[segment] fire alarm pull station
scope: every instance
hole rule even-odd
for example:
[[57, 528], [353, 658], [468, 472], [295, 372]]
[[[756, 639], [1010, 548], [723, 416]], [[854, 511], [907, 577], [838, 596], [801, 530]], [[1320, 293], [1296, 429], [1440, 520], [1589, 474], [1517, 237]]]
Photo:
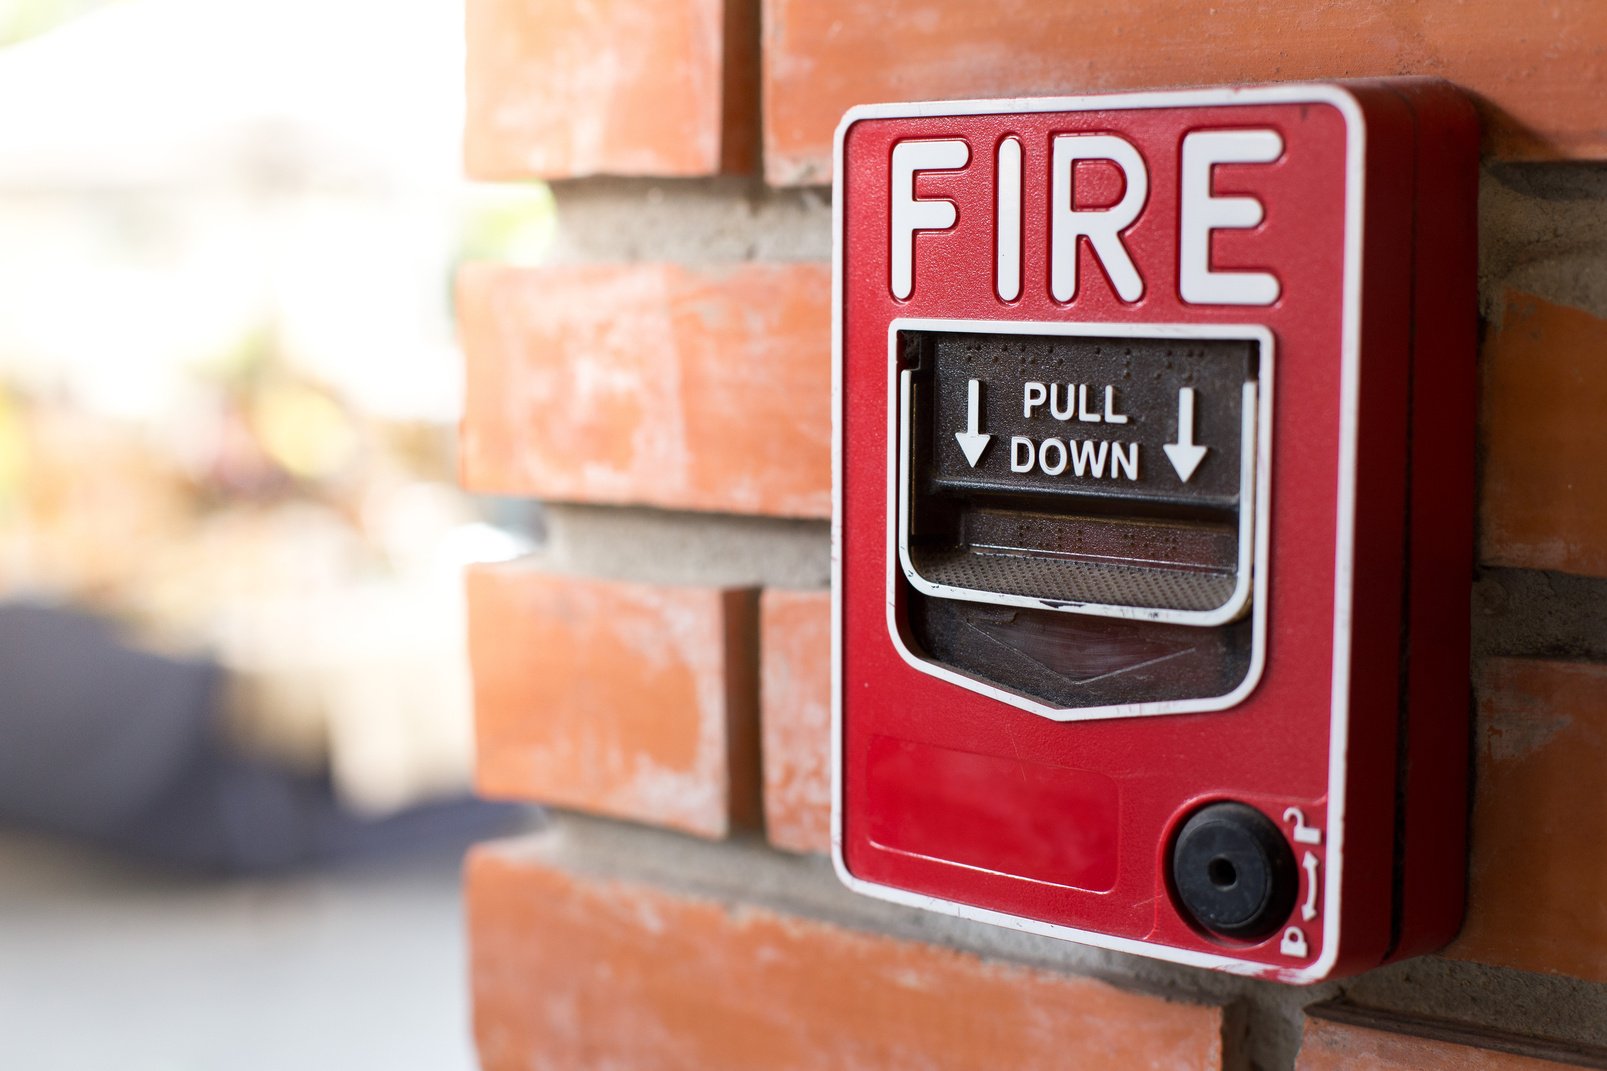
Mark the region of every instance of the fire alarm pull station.
[[1436, 948], [1454, 936], [1463, 911], [1474, 414], [1476, 121], [1466, 100], [1442, 82], [1395, 80], [1056, 99], [878, 105], [851, 109], [838, 129], [835, 203], [836, 514], [833, 853], [849, 886], [886, 899], [1128, 952], [1290, 982], [1312, 982]]

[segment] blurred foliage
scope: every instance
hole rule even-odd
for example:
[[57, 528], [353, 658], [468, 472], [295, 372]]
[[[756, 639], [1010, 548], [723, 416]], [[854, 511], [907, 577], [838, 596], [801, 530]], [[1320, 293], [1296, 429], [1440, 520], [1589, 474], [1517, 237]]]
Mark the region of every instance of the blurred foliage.
[[27, 437], [23, 417], [10, 393], [0, 384], [0, 525], [9, 521], [17, 505], [27, 462]]
[[[288, 360], [274, 330], [258, 328], [196, 375], [182, 403], [156, 424], [89, 413], [63, 392], [0, 381], [0, 596], [26, 589], [74, 598], [125, 618], [145, 619], [175, 604], [192, 624], [244, 590], [233, 574], [266, 580], [273, 568], [263, 562], [280, 554], [298, 560], [297, 571], [312, 566], [320, 586], [336, 587], [410, 568], [376, 520], [420, 488], [436, 489], [442, 501], [423, 530], [437, 534], [472, 517], [472, 506], [452, 489], [451, 428], [434, 423], [383, 419], [351, 406], [332, 386]], [[337, 546], [338, 555], [318, 567], [319, 546]], [[311, 517], [316, 538], [305, 545], [297, 534]]]
[[0, 46], [11, 45], [41, 34], [93, 9], [106, 6], [117, 0], [0, 0]]

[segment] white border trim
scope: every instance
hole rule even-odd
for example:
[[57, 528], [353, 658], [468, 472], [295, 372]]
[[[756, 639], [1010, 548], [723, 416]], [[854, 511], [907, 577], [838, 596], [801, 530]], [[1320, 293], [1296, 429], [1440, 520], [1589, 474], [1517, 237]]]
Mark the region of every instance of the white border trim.
[[[884, 900], [1031, 933], [1187, 965], [1305, 985], [1326, 978], [1337, 961], [1340, 945], [1340, 897], [1344, 839], [1349, 708], [1350, 630], [1352, 626], [1362, 220], [1365, 197], [1365, 118], [1355, 97], [1340, 85], [1291, 83], [1271, 86], [1171, 91], [1056, 98], [919, 102], [854, 106], [843, 116], [834, 136], [832, 307], [833, 470], [831, 683], [832, 691], [832, 782], [831, 855], [839, 879], [851, 890]], [[1346, 121], [1346, 189], [1341, 360], [1341, 396], [1332, 695], [1323, 898], [1323, 944], [1318, 960], [1303, 967], [1285, 967], [1045, 923], [857, 879], [847, 868], [842, 852], [842, 620], [841, 616], [842, 498], [843, 146], [847, 131], [859, 120], [1037, 112], [1218, 106], [1318, 102], [1336, 107]]]

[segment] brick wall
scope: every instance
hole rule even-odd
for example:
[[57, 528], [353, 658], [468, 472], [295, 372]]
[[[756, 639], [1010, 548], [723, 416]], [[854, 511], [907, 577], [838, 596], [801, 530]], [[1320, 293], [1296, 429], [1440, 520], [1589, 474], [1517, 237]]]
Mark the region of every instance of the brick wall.
[[[1526, 1068], [1607, 1065], [1607, 463], [1607, 12], [1593, 0], [1533, 6], [1498, 0], [1236, 4], [796, 0], [469, 0], [467, 169], [481, 180], [551, 180], [560, 219], [557, 248], [541, 268], [472, 264], [457, 282], [468, 383], [461, 472], [471, 490], [543, 500], [547, 541], [531, 560], [477, 571], [469, 581], [483, 791], [555, 805], [548, 831], [476, 851], [467, 868], [476, 1036], [489, 1071], [531, 1068]], [[1476, 92], [1487, 124], [1480, 239], [1482, 282], [1480, 571], [1468, 595], [1475, 624], [1476, 757], [1470, 916], [1447, 952], [1305, 991], [1211, 975], [916, 913], [845, 893], [822, 855], [827, 840], [830, 133], [845, 106], [871, 100], [1064, 93], [1171, 84], [1375, 75], [1436, 73]]]

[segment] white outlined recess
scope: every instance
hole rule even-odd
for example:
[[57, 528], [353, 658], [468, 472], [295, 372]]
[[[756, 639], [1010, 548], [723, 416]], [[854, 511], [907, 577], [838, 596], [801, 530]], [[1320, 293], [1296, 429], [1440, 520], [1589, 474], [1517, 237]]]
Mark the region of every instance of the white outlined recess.
[[[897, 318], [888, 331], [889, 406], [889, 442], [896, 452], [888, 467], [888, 629], [893, 644], [907, 664], [927, 674], [1059, 722], [1221, 710], [1239, 704], [1259, 683], [1265, 657], [1272, 437], [1274, 335], [1263, 325], [1126, 324]], [[943, 332], [1064, 337], [1250, 341], [1258, 347], [1258, 379], [1244, 384], [1240, 453], [1238, 558], [1233, 591], [1221, 605], [1207, 610], [1186, 610], [1044, 599], [939, 583], [923, 576], [913, 562], [910, 547], [911, 373], [898, 370], [899, 338], [905, 332]], [[920, 655], [903, 631], [897, 610], [901, 580], [925, 596], [1077, 614], [1209, 627], [1225, 624], [1249, 612], [1252, 618], [1252, 648], [1249, 667], [1241, 683], [1225, 695], [1157, 702], [1074, 708], [1053, 706], [955, 671]]]

